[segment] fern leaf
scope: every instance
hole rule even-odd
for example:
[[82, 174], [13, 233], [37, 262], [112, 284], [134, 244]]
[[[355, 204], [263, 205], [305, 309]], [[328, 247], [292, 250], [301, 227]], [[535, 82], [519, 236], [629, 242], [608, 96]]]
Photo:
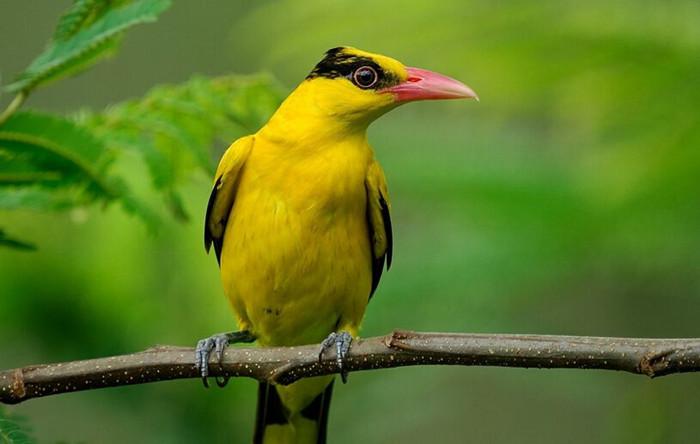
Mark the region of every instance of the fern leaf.
[[80, 120], [103, 140], [105, 144], [117, 152], [125, 149], [139, 153], [148, 167], [154, 188], [163, 194], [165, 203], [176, 218], [185, 220], [186, 216], [177, 188], [195, 169], [204, 170], [208, 176], [213, 174], [212, 148], [216, 142], [224, 146], [245, 133], [253, 132], [266, 121], [282, 100], [282, 89], [270, 76], [230, 76], [212, 79], [198, 76], [181, 85], [161, 86], [153, 89], [145, 97], [113, 106], [98, 114], [83, 113]]
[[109, 178], [104, 172], [112, 157], [100, 140], [92, 136], [89, 132], [70, 121], [51, 115], [25, 112], [14, 115], [0, 127], [0, 150], [9, 159], [7, 169], [17, 172], [31, 165], [35, 167], [34, 172], [53, 171], [60, 175], [59, 185], [67, 185], [84, 184], [91, 194], [109, 201], [118, 196]]
[[24, 186], [16, 187], [0, 186], [0, 210], [18, 210], [57, 211], [64, 210], [78, 206], [89, 204], [89, 201], [74, 192], [70, 189], [48, 189], [36, 184], [35, 186]]

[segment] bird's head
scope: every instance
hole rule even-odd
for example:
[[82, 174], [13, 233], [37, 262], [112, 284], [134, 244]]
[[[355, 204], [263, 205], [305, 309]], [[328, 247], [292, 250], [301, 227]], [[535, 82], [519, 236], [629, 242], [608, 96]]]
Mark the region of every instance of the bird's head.
[[407, 67], [395, 59], [349, 47], [338, 47], [327, 51], [323, 59], [318, 63], [300, 86], [297, 91], [304, 94], [312, 106], [322, 114], [338, 119], [360, 124], [368, 124], [379, 116], [401, 104], [413, 101], [468, 98], [479, 99], [471, 88], [452, 78], [423, 69]]

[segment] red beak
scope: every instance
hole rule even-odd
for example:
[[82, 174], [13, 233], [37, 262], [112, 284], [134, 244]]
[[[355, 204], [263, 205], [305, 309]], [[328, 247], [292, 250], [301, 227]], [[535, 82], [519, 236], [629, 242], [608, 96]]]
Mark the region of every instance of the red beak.
[[422, 100], [430, 100], [471, 98], [479, 100], [477, 94], [470, 88], [464, 84], [456, 80], [438, 73], [418, 68], [411, 67], [407, 67], [408, 79], [404, 82], [398, 85], [382, 90], [393, 93], [397, 102], [404, 102]]

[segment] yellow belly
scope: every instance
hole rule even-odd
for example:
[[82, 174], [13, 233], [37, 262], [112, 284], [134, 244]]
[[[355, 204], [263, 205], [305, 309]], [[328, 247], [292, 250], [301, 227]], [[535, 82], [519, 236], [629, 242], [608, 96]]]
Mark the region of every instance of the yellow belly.
[[[250, 329], [262, 346], [307, 344], [321, 342], [331, 331], [346, 330], [355, 336], [364, 313], [371, 287], [371, 259], [366, 212], [366, 193], [364, 185], [368, 152], [331, 149], [319, 159], [307, 158], [302, 162], [280, 160], [279, 155], [269, 156], [263, 149], [251, 154], [240, 182], [233, 209], [227, 224], [221, 260], [221, 268], [224, 290], [236, 313], [240, 329]], [[340, 158], [328, 159], [329, 154]]]

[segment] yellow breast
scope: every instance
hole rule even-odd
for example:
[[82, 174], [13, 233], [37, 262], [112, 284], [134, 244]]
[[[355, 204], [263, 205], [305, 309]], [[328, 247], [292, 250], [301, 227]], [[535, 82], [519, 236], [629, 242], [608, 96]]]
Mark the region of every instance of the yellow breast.
[[363, 136], [325, 141], [325, 146], [289, 146], [267, 138], [263, 135], [258, 135], [241, 176], [235, 202], [227, 224], [221, 260], [224, 289], [238, 317], [241, 329], [251, 329], [261, 345], [289, 345], [319, 342], [332, 331], [344, 329], [356, 334], [366, 306], [371, 284], [371, 258], [367, 224], [365, 179], [372, 152]]

